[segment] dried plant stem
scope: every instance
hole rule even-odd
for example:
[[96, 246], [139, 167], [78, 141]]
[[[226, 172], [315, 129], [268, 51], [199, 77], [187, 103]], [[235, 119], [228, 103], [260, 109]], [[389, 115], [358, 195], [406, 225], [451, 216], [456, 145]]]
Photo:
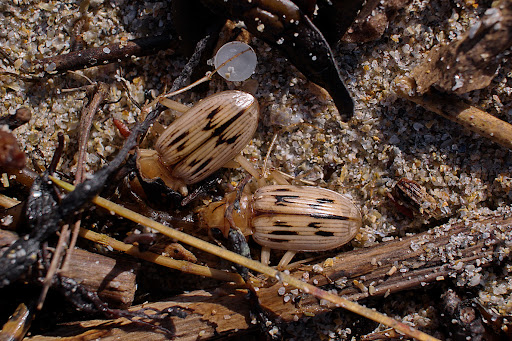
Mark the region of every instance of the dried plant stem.
[[453, 95], [444, 94], [431, 90], [422, 95], [416, 95], [416, 84], [412, 78], [404, 77], [395, 80], [395, 88], [398, 95], [418, 104], [429, 110], [438, 114], [471, 130], [509, 149], [512, 149], [512, 125], [488, 113], [466, 103], [461, 99]]
[[61, 72], [71, 70], [81, 69], [93, 66], [103, 65], [121, 60], [131, 58], [131, 56], [143, 56], [153, 54], [159, 51], [178, 47], [179, 39], [173, 39], [168, 35], [160, 35], [162, 36], [147, 37], [123, 42], [119, 42], [108, 45], [80, 50], [35, 61], [34, 66], [34, 71]]
[[[101, 104], [108, 94], [109, 88], [107, 84], [101, 82], [97, 84], [97, 90], [90, 104], [82, 112], [80, 123], [79, 148], [77, 167], [75, 177], [75, 184], [83, 182], [85, 177], [85, 167], [87, 152], [87, 143], [89, 139], [93, 119]], [[79, 232], [81, 222], [79, 218], [74, 224], [72, 231], [71, 239], [69, 243], [68, 252], [67, 251], [62, 267], [64, 270], [68, 261], [71, 256], [76, 244]]]
[[109, 88], [107, 84], [99, 82], [97, 86], [97, 90], [92, 99], [89, 105], [82, 110], [80, 122], [80, 127], [79, 146], [75, 184], [83, 181], [85, 171], [84, 168], [87, 151], [87, 142], [89, 139], [90, 131], [95, 113], [98, 111], [100, 105], [108, 94]]
[[[421, 340], [437, 340], [437, 339], [407, 325], [375, 311], [306, 283], [296, 278], [230, 251], [224, 249], [179, 231], [175, 230], [98, 196], [92, 200], [95, 204], [126, 218], [145, 226], [152, 228], [167, 236], [197, 248], [271, 277], [300, 289], [305, 293], [311, 294], [321, 299], [324, 299], [333, 303], [340, 307], [395, 329], [411, 337]], [[69, 191], [74, 191], [74, 186], [53, 177], [51, 179], [59, 186]]]
[[203, 266], [180, 260], [177, 260], [150, 252], [141, 252], [136, 246], [124, 243], [106, 235], [97, 233], [80, 227], [80, 231], [79, 235], [84, 238], [107, 246], [111, 246], [113, 249], [124, 252], [133, 256], [139, 258], [170, 268], [178, 270], [183, 272], [217, 279], [225, 281], [231, 281], [242, 285], [244, 282], [240, 275]]

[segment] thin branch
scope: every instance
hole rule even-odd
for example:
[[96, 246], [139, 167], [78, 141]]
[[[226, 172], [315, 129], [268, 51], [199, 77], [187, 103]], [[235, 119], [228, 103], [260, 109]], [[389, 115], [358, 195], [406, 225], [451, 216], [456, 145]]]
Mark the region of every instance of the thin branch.
[[162, 50], [171, 49], [177, 49], [179, 42], [177, 39], [173, 39], [170, 35], [162, 35], [154, 37], [147, 37], [124, 42], [115, 43], [100, 47], [96, 47], [51, 57], [36, 61], [34, 65], [34, 71], [57, 72], [61, 72], [69, 70], [74, 70], [116, 62], [136, 56], [143, 56], [150, 55]]
[[512, 149], [512, 125], [488, 113], [466, 103], [461, 99], [454, 95], [441, 93], [435, 90], [431, 90], [421, 95], [416, 94], [417, 87], [413, 78], [402, 77], [395, 80], [395, 89], [398, 95], [416, 103], [431, 111], [436, 113], [454, 122], [459, 124], [476, 133], [509, 149]]

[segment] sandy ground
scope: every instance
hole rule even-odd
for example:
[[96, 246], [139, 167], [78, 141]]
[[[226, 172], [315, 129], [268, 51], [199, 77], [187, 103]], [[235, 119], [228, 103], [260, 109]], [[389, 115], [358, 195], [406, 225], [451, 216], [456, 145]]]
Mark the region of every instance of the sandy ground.
[[[494, 212], [509, 212], [512, 162], [509, 151], [455, 124], [398, 97], [393, 93], [391, 83], [396, 76], [405, 75], [422, 60], [433, 46], [449, 42], [461, 36], [490, 6], [491, 1], [414, 1], [401, 10], [380, 39], [366, 43], [341, 44], [335, 48], [335, 56], [356, 103], [355, 115], [349, 122], [341, 122], [332, 101], [307, 80], [280, 54], [256, 38], [252, 40], [259, 62], [250, 84], [231, 84], [217, 77], [209, 85], [209, 93], [257, 84], [256, 95], [262, 108], [262, 119], [254, 141], [244, 149], [244, 155], [261, 164], [274, 132], [279, 132], [276, 145], [271, 154], [272, 165], [284, 172], [316, 182], [321, 186], [349, 195], [360, 206], [363, 217], [363, 228], [353, 243], [353, 247], [366, 247], [426, 229], [422, 217], [408, 218], [398, 213], [386, 195], [400, 178], [408, 178], [425, 187], [438, 203], [444, 217], [453, 221]], [[30, 123], [15, 131], [23, 149], [41, 165], [52, 157], [58, 131], [66, 133], [67, 149], [59, 170], [72, 174], [75, 168], [78, 133], [77, 126], [85, 95], [83, 91], [62, 92], [88, 84], [87, 78], [108, 83], [111, 87], [108, 104], [102, 106], [93, 127], [88, 147], [87, 169], [91, 173], [114, 155], [122, 140], [112, 123], [112, 117], [134, 123], [140, 113], [124, 94], [119, 77], [126, 79], [133, 98], [141, 103], [164, 91], [178, 74], [185, 60], [170, 52], [52, 77], [42, 82], [32, 83], [0, 75], [0, 109], [3, 114], [12, 114], [21, 106], [29, 106], [34, 116]], [[71, 43], [69, 32], [78, 15], [79, 1], [18, 1], [0, 3], [0, 46], [15, 60], [12, 64], [0, 58], [0, 67], [15, 72], [37, 59], [67, 52]], [[486, 306], [494, 308], [502, 314], [510, 314], [512, 289], [508, 263], [496, 268], [484, 269], [474, 266], [457, 278], [453, 278], [433, 289], [421, 291], [422, 295], [405, 293], [383, 302], [378, 309], [405, 321], [410, 321], [436, 334], [440, 313], [430, 304], [439, 297], [429, 297], [429, 291], [438, 295], [447, 286], [467, 289]], [[83, 35], [89, 47], [155, 34], [169, 23], [169, 4], [165, 1], [136, 2], [120, 0], [104, 1], [91, 1], [89, 30]], [[462, 96], [469, 102], [506, 121], [512, 121], [512, 70], [509, 55], [505, 57], [491, 86]], [[327, 338], [350, 338], [351, 329], [332, 317], [311, 328], [307, 335], [321, 335]], [[183, 103], [193, 103], [206, 95], [192, 91], [178, 97]], [[241, 177], [240, 172], [226, 171], [225, 180], [235, 184]], [[171, 114], [161, 120], [166, 124], [173, 119]]]

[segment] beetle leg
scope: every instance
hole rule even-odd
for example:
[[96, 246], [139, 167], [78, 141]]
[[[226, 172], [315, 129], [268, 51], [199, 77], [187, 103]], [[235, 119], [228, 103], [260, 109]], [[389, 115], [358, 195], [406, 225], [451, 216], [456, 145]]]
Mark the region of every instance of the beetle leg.
[[165, 97], [161, 97], [157, 100], [165, 106], [182, 114], [189, 110], [191, 108], [186, 105], [180, 103], [176, 101], [169, 99]]
[[287, 251], [283, 256], [280, 261], [277, 267], [278, 270], [282, 270], [288, 265], [295, 255], [297, 253], [294, 251]]
[[263, 246], [262, 247], [260, 259], [260, 262], [265, 265], [268, 265], [270, 261], [270, 253], [271, 249], [269, 247]]
[[240, 164], [240, 166], [252, 176], [256, 179], [258, 180], [258, 186], [261, 187], [265, 185], [265, 183], [258, 170], [244, 157], [240, 154], [238, 154], [235, 158], [234, 160]]
[[290, 185], [290, 182], [287, 181], [283, 175], [282, 172], [276, 170], [272, 170], [269, 177], [273, 179], [277, 184], [282, 185]]

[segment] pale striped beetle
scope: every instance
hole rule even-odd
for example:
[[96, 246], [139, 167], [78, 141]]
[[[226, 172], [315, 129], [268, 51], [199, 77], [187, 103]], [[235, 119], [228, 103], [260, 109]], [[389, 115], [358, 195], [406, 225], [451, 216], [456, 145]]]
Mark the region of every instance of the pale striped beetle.
[[157, 140], [155, 144], [155, 150], [145, 149], [138, 150], [137, 166], [141, 175], [145, 180], [160, 178], [170, 188], [184, 195], [188, 193], [186, 185], [196, 183], [206, 178], [222, 167], [236, 156], [251, 140], [257, 128], [259, 116], [259, 105], [254, 96], [245, 92], [233, 90], [217, 93], [202, 100], [185, 112], [168, 127]]
[[[298, 186], [286, 184], [263, 186], [258, 188], [254, 194], [242, 193], [238, 199], [235, 192], [230, 193], [221, 201], [212, 203], [198, 210], [200, 224], [207, 228], [218, 228], [226, 235], [232, 225], [241, 229], [243, 233], [247, 235], [252, 234], [253, 239], [262, 246], [261, 257], [261, 263], [269, 264], [270, 249], [287, 250], [277, 268], [284, 268], [291, 260], [296, 252], [307, 251], [324, 251], [336, 248], [345, 244], [355, 237], [362, 224], [360, 211], [348, 197], [333, 191], [319, 187], [309, 186]], [[230, 211], [229, 207], [236, 204], [237, 208]]]

